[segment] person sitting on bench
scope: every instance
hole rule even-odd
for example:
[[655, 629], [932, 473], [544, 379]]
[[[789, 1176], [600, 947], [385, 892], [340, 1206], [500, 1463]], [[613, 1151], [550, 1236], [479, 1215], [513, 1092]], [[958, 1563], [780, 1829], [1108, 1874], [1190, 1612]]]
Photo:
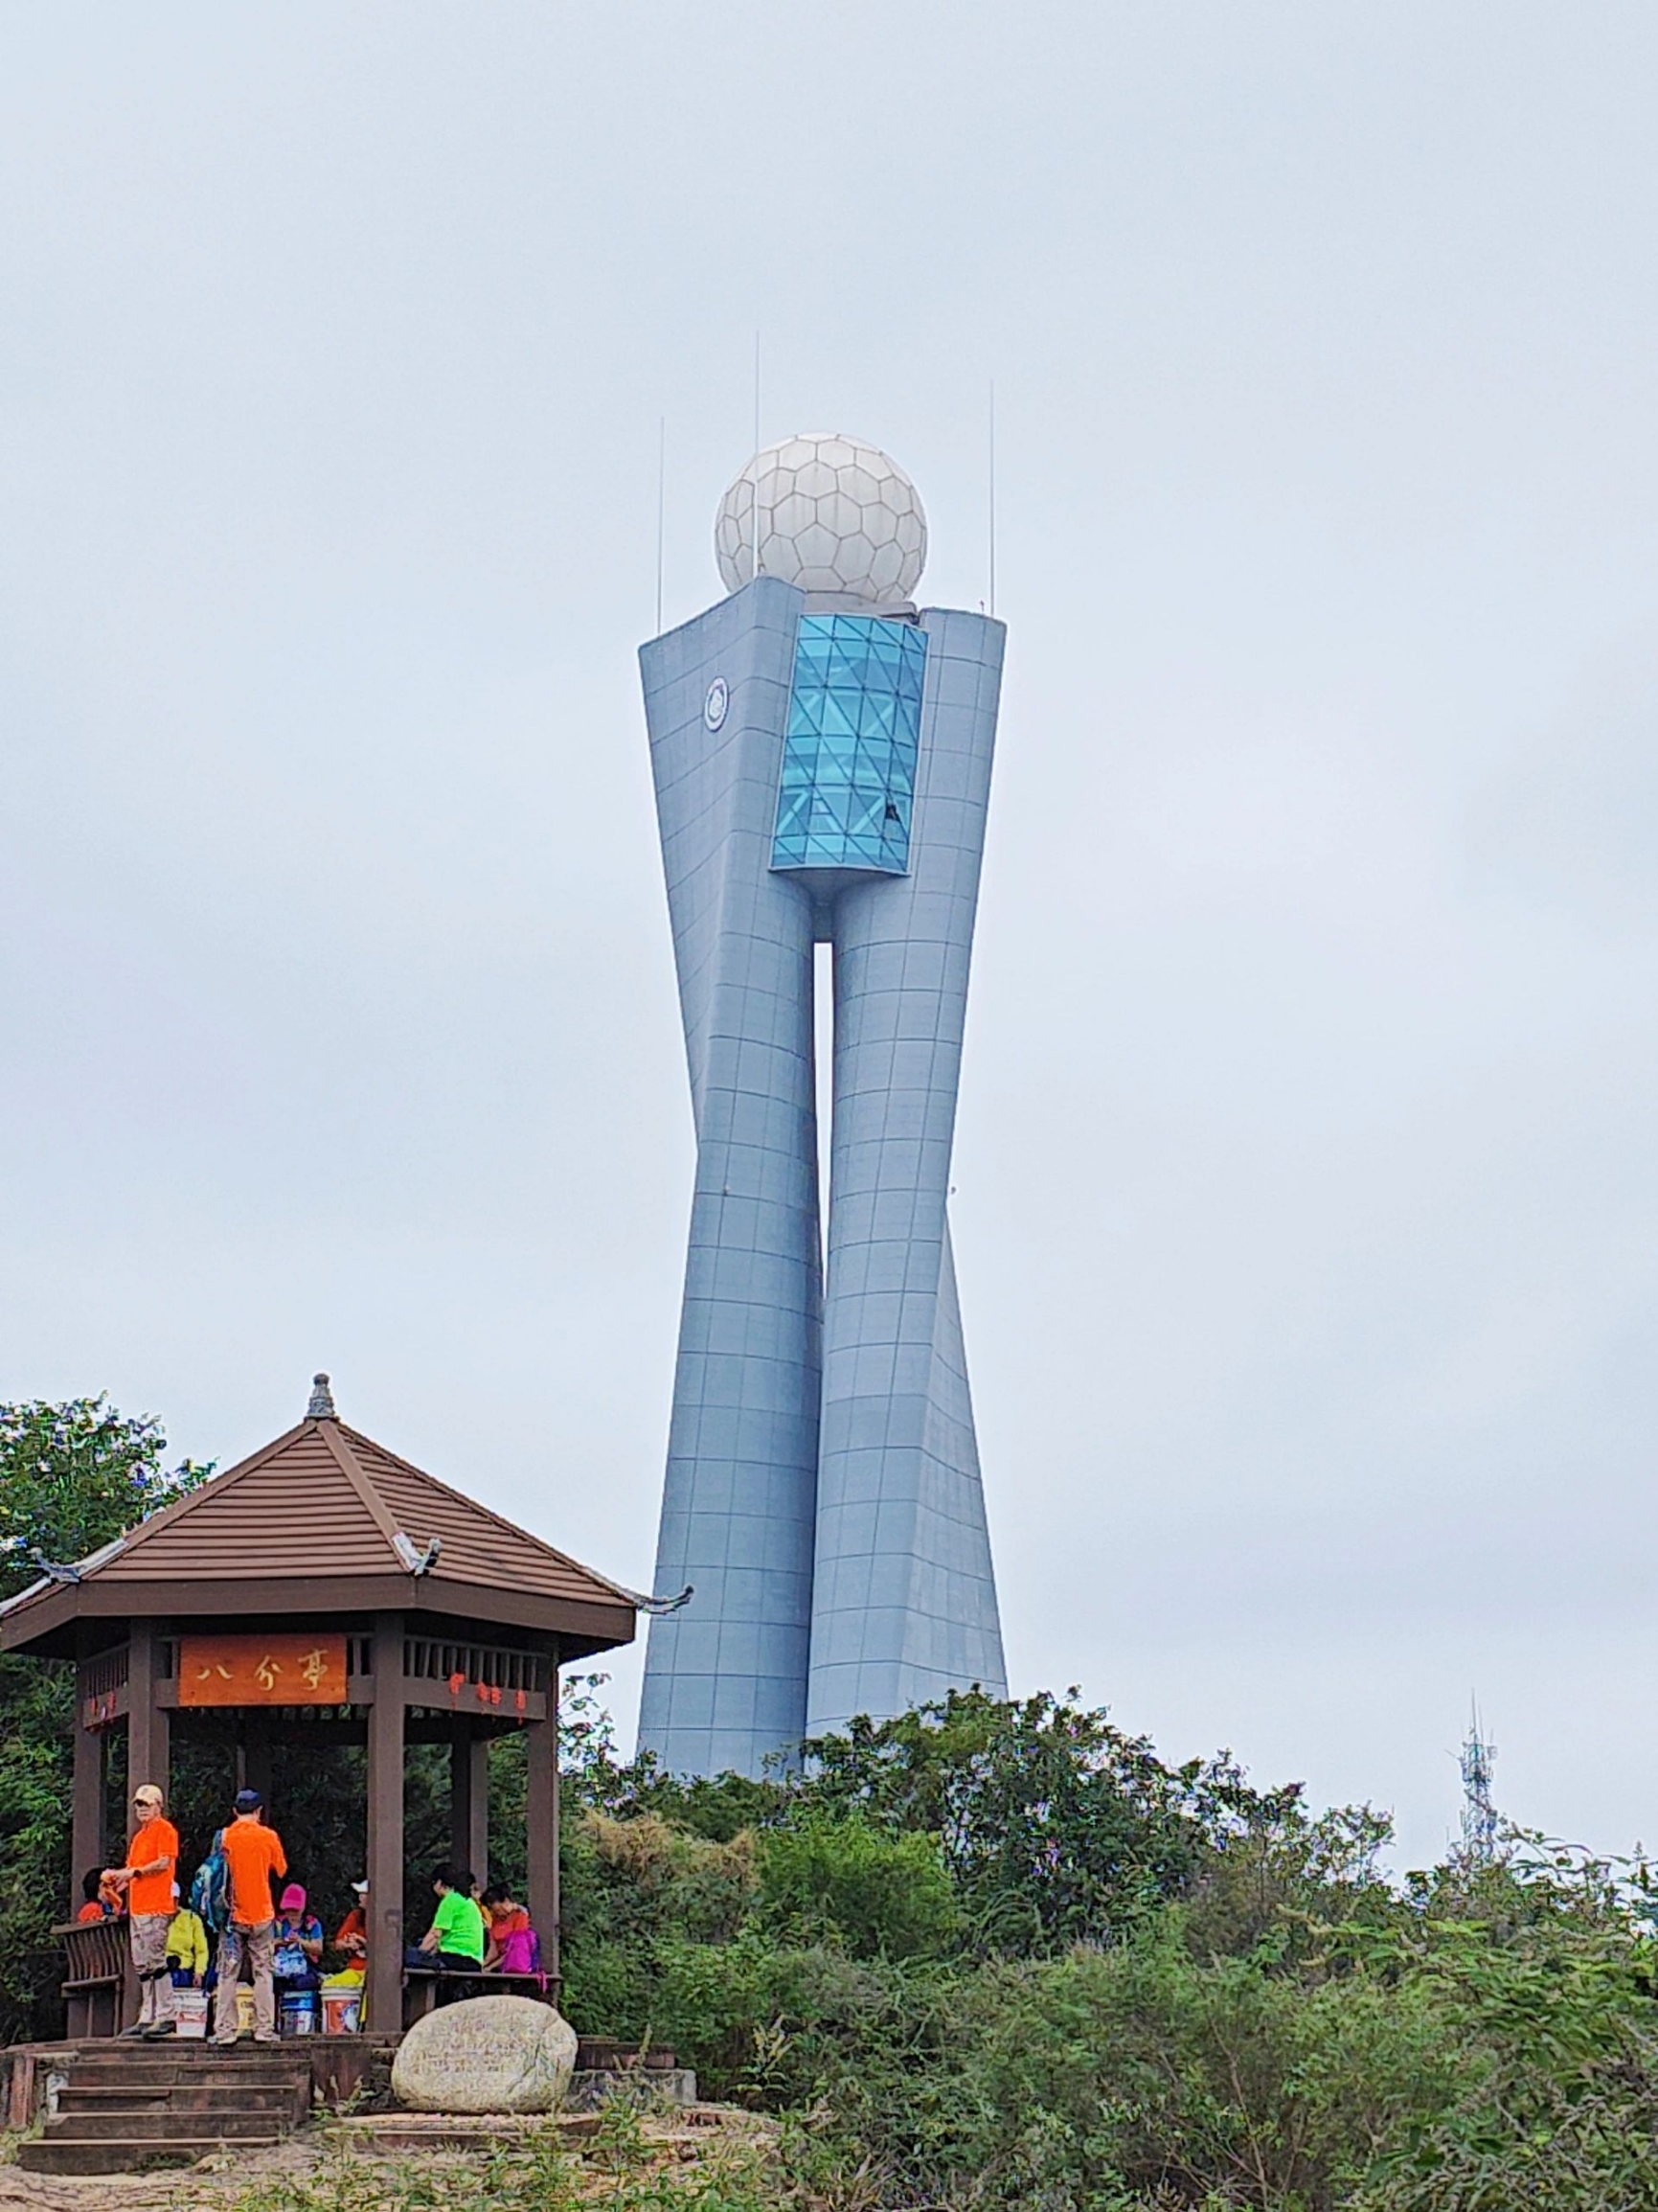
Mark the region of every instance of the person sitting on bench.
[[341, 1975], [366, 1976], [368, 1939], [367, 1904], [369, 1884], [366, 1879], [352, 1881], [353, 1904], [342, 1922], [334, 1938], [334, 1947], [345, 1953], [346, 1963], [340, 1971]]
[[474, 1879], [468, 1868], [443, 1864], [433, 1871], [433, 1887], [439, 1901], [432, 1925], [418, 1946], [409, 1948], [405, 1962], [410, 1967], [474, 1976], [481, 1972], [485, 1949], [484, 1915], [473, 1894]]
[[485, 1890], [482, 1903], [488, 1926], [488, 1944], [484, 1964], [489, 1971], [512, 1974], [534, 1974], [540, 1969], [540, 1942], [532, 1925], [528, 1911], [501, 1885]]
[[102, 1870], [95, 1867], [87, 1870], [82, 1877], [83, 1902], [76, 1915], [77, 1925], [87, 1924], [121, 1916], [120, 1891], [113, 1882], [107, 1881]]
[[[308, 1911], [306, 1887], [290, 1882], [282, 1893], [274, 1934], [274, 1987], [280, 2013], [284, 1995], [317, 1992], [321, 1985], [320, 1964], [325, 1934], [319, 1919]], [[309, 2010], [316, 2012], [314, 1995]]]

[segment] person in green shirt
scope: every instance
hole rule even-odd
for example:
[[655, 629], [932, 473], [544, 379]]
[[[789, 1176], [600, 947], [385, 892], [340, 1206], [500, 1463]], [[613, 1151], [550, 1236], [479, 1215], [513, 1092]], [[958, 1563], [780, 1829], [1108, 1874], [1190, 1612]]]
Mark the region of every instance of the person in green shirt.
[[470, 1869], [443, 1864], [434, 1870], [433, 1886], [439, 1901], [431, 1926], [409, 1962], [444, 1971], [476, 1973], [481, 1971], [485, 1949], [485, 1919], [473, 1893], [474, 1881]]

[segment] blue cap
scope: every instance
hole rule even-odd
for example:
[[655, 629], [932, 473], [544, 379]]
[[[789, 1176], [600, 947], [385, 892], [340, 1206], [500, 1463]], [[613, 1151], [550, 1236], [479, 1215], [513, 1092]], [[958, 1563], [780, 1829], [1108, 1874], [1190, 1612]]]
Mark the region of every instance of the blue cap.
[[258, 1790], [251, 1789], [243, 1789], [238, 1792], [235, 1801], [235, 1809], [239, 1814], [262, 1810], [262, 1796]]

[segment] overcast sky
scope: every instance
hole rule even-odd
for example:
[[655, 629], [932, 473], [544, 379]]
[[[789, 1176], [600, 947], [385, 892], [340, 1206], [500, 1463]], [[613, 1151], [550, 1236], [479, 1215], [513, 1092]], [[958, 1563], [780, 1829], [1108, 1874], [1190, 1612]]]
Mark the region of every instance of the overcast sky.
[[[655, 625], [658, 421], [667, 418], [666, 618], [716, 597], [712, 514], [752, 443], [754, 331], [761, 331], [763, 435], [838, 426], [883, 445], [917, 479], [933, 529], [924, 602], [976, 606], [988, 591], [987, 387], [998, 390], [998, 608], [1011, 630], [956, 1156], [956, 1243], [1013, 1685], [1080, 1687], [1175, 1757], [1229, 1745], [1260, 1778], [1393, 1807], [1408, 1863], [1441, 1849], [1459, 1811], [1454, 1752], [1478, 1690], [1509, 1813], [1611, 1850], [1658, 1839], [1654, 1505], [1658, 891], [1658, 15], [1628, 5], [852, 2], [84, 7], [8, 0], [0, 78], [0, 1396], [96, 1392], [164, 1418], [175, 1448], [228, 1463], [293, 1422], [321, 1365], [347, 1419], [621, 1580], [650, 1581], [692, 1168], [692, 1129], [633, 651]], [[630, 1730], [639, 1669], [625, 1659], [614, 1691]]]

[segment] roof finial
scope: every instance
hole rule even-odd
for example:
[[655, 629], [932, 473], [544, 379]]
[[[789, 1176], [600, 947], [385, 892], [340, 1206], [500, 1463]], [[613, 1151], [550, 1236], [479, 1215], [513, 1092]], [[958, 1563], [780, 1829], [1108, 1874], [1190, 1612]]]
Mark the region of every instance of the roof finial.
[[338, 1419], [329, 1387], [329, 1376], [326, 1373], [317, 1373], [313, 1379], [313, 1387], [307, 1410], [307, 1418], [310, 1420]]

